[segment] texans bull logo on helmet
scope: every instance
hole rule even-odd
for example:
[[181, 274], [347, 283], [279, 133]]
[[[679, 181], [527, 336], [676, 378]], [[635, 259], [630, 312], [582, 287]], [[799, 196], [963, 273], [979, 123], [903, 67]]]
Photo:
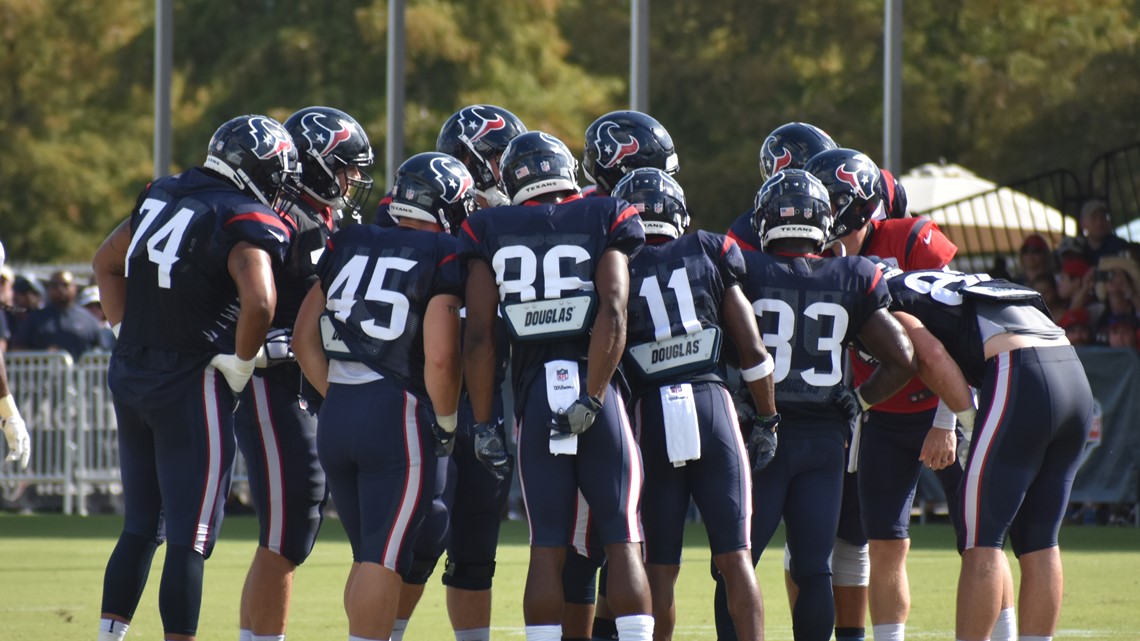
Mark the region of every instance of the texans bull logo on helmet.
[[507, 122], [500, 114], [491, 112], [493, 117], [488, 117], [481, 106], [473, 106], [463, 109], [460, 113], [459, 122], [465, 135], [470, 142], [474, 143], [492, 131], [503, 129], [507, 126]]
[[330, 118], [325, 114], [316, 112], [305, 115], [302, 119], [302, 133], [310, 143], [310, 149], [316, 151], [322, 158], [328, 156], [340, 144], [350, 139], [354, 132], [355, 124], [338, 118], [334, 123], [329, 123]]
[[440, 197], [447, 203], [455, 203], [474, 186], [474, 181], [463, 165], [450, 158], [433, 158], [429, 164], [441, 189]]
[[762, 147], [763, 151], [763, 159], [768, 175], [773, 176], [789, 166], [792, 161], [792, 153], [785, 147], [779, 144], [778, 153], [776, 148], [778, 144], [775, 136], [769, 136]]
[[255, 139], [250, 149], [259, 159], [266, 159], [285, 154], [293, 149], [293, 142], [291, 137], [285, 129], [277, 123], [263, 117], [249, 118], [250, 135]]
[[851, 159], [864, 162], [855, 163], [855, 170], [851, 171], [847, 169], [847, 163], [838, 166], [835, 173], [838, 180], [850, 186], [855, 194], [860, 197], [866, 199], [871, 197], [878, 177], [874, 175], [872, 170], [873, 164], [868, 157], [862, 154], [857, 154]]
[[638, 152], [640, 148], [638, 140], [628, 133], [620, 136], [626, 140], [623, 141], [614, 133], [621, 128], [617, 123], [607, 122], [599, 127], [595, 138], [592, 142], [596, 150], [600, 165], [605, 168], [611, 168], [618, 164], [622, 159]]

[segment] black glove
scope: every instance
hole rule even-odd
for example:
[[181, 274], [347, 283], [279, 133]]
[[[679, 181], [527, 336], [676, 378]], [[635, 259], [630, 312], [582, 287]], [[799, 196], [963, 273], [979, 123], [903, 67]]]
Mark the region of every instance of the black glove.
[[564, 410], [553, 415], [550, 428], [559, 435], [552, 435], [552, 438], [560, 438], [583, 433], [592, 426], [596, 416], [602, 409], [602, 403], [599, 399], [584, 393], [572, 405]]
[[758, 415], [753, 405], [753, 401], [750, 391], [747, 387], [742, 387], [733, 392], [732, 398], [739, 425], [743, 427], [751, 424]]
[[473, 433], [475, 456], [491, 474], [501, 481], [508, 478], [512, 472], [514, 457], [507, 452], [505, 430], [502, 422], [492, 422], [476, 423], [473, 428]]
[[748, 443], [748, 451], [752, 466], [753, 473], [759, 472], [770, 464], [776, 453], [778, 440], [776, 430], [780, 421], [781, 417], [778, 413], [772, 416], [765, 417], [757, 416], [751, 421], [752, 429]]
[[431, 432], [435, 443], [435, 455], [438, 457], [450, 456], [454, 449], [456, 431], [449, 432], [439, 425], [436, 421], [432, 421], [430, 425]]
[[828, 403], [835, 408], [846, 418], [848, 422], [853, 422], [862, 416], [862, 408], [858, 399], [853, 390], [844, 385], [840, 385], [833, 388], [832, 392], [828, 399]]

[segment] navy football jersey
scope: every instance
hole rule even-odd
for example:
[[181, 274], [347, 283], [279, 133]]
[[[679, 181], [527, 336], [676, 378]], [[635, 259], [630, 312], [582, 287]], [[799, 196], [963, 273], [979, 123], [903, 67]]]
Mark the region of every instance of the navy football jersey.
[[761, 241], [753, 226], [753, 211], [749, 210], [737, 217], [730, 226], [727, 236], [737, 242], [741, 249], [748, 251], [761, 251], [762, 246]]
[[[645, 239], [643, 226], [636, 210], [625, 201], [608, 197], [582, 198], [575, 195], [559, 204], [533, 204], [490, 208], [476, 212], [465, 221], [460, 234], [460, 255], [465, 260], [475, 258], [485, 261], [494, 273], [506, 319], [519, 303], [582, 299], [593, 294], [595, 270], [604, 252], [611, 248], [633, 257], [643, 247]], [[591, 320], [581, 307], [563, 307], [556, 310], [552, 308], [526, 312], [513, 328], [512, 359], [515, 390], [520, 392], [544, 363], [558, 358], [586, 363]], [[584, 327], [584, 331], [547, 332], [555, 327]], [[529, 333], [529, 339], [520, 338], [518, 332]]]
[[877, 264], [863, 257], [822, 258], [813, 256], [785, 256], [743, 251], [747, 274], [741, 286], [756, 315], [762, 340], [775, 362], [776, 404], [784, 419], [847, 424], [846, 420], [827, 401], [833, 387], [843, 383], [843, 359], [845, 346], [852, 344], [868, 319], [876, 310], [887, 307], [890, 296]]
[[[939, 270], [923, 270], [906, 272], [887, 270], [886, 278], [892, 301], [889, 309], [907, 313], [918, 319], [940, 341], [957, 364], [970, 385], [980, 387], [985, 371], [984, 343], [986, 337], [980, 324], [990, 318], [997, 323], [1002, 323], [1002, 308], [1013, 306], [1030, 306], [1038, 312], [1029, 317], [1029, 326], [1022, 329], [1051, 338], [1064, 337], [1064, 331], [1054, 325], [1042, 298], [1035, 290], [1011, 283], [1003, 279], [992, 279], [986, 274], [970, 274]], [[991, 332], [1001, 330], [995, 323]]]
[[230, 251], [238, 242], [247, 241], [269, 252], [275, 266], [281, 264], [291, 241], [292, 230], [278, 213], [236, 190], [230, 183], [197, 167], [186, 172], [156, 180], [141, 194], [130, 219], [132, 237], [126, 259], [126, 305], [116, 352], [131, 351], [138, 358], [147, 350], [182, 353], [197, 357], [234, 352], [236, 324], [240, 307], [236, 287], [228, 271], [227, 261]]
[[456, 256], [457, 242], [451, 235], [401, 227], [383, 228], [372, 225], [351, 225], [333, 235], [317, 266], [317, 272], [327, 299], [326, 311], [338, 336], [347, 346], [353, 358], [385, 376], [397, 379], [410, 389], [424, 393], [423, 323], [429, 301], [437, 295], [452, 294], [462, 298], [462, 276]]
[[630, 291], [628, 309], [626, 352], [622, 368], [636, 394], [660, 385], [710, 378], [723, 381], [724, 375], [719, 356], [721, 305], [726, 291], [744, 277], [744, 260], [737, 244], [723, 235], [698, 231], [663, 243], [646, 245], [630, 263]]

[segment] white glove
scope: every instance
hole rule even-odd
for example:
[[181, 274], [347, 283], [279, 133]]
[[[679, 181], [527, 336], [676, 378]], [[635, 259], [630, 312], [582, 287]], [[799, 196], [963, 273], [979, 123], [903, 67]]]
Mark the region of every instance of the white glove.
[[9, 452], [5, 460], [10, 461], [19, 460], [21, 469], [26, 469], [30, 458], [30, 437], [25, 424], [15, 404], [14, 398], [10, 394], [0, 399], [0, 424], [6, 440]]
[[251, 377], [255, 368], [255, 359], [242, 359], [233, 354], [217, 354], [210, 362], [225, 378], [232, 391], [237, 394], [243, 390]]

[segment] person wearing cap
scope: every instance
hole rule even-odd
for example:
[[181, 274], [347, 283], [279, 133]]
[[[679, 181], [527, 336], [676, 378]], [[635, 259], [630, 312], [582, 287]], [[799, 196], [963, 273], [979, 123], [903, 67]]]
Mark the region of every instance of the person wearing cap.
[[11, 350], [66, 350], [76, 361], [86, 352], [101, 345], [99, 323], [89, 314], [75, 304], [77, 291], [72, 274], [64, 269], [52, 273], [47, 284], [48, 305], [29, 313], [27, 321], [13, 334]]
[[1060, 269], [1056, 279], [1058, 295], [1068, 309], [1084, 308], [1093, 300], [1095, 280], [1095, 274], [1092, 268], [1092, 263], [1081, 257], [1071, 255], [1062, 259]]
[[1055, 269], [1053, 254], [1051, 244], [1043, 235], [1035, 233], [1027, 236], [1024, 240], [1019, 251], [1020, 275], [1014, 282], [1028, 285], [1035, 279], [1044, 275], [1052, 276]]
[[76, 300], [76, 305], [85, 310], [95, 318], [100, 327], [100, 338], [98, 347], [107, 351], [112, 351], [115, 340], [114, 332], [104, 313], [101, 302], [100, 293], [97, 285], [89, 285], [80, 291]]
[[1137, 319], [1134, 313], [1110, 315], [1107, 321], [1108, 333], [1108, 345], [1112, 347], [1129, 349], [1135, 351], [1137, 347]]
[[1114, 256], [1106, 256], [1100, 259], [1097, 266], [1096, 295], [1100, 302], [1096, 313], [1091, 315], [1097, 319], [1095, 323], [1095, 332], [1096, 342], [1102, 344], [1110, 344], [1110, 321], [1114, 318], [1120, 319], [1126, 317], [1136, 318], [1137, 286], [1140, 282], [1140, 265], [1126, 253]]
[[1126, 241], [1116, 235], [1113, 229], [1110, 210], [1105, 200], [1094, 198], [1085, 202], [1081, 209], [1079, 222], [1083, 235], [1081, 244], [1085, 258], [1092, 264], [1096, 264], [1102, 257], [1117, 254], [1126, 249]]
[[7, 323], [12, 336], [16, 335], [20, 328], [26, 321], [31, 311], [38, 309], [42, 306], [44, 291], [43, 286], [35, 276], [20, 274], [15, 277], [12, 286], [11, 308], [5, 311]]
[[1087, 310], [1083, 309], [1071, 309], [1065, 311], [1061, 316], [1058, 322], [1059, 326], [1064, 329], [1066, 333], [1066, 337], [1072, 345], [1077, 346], [1092, 344], [1092, 333], [1090, 323], [1090, 316]]

